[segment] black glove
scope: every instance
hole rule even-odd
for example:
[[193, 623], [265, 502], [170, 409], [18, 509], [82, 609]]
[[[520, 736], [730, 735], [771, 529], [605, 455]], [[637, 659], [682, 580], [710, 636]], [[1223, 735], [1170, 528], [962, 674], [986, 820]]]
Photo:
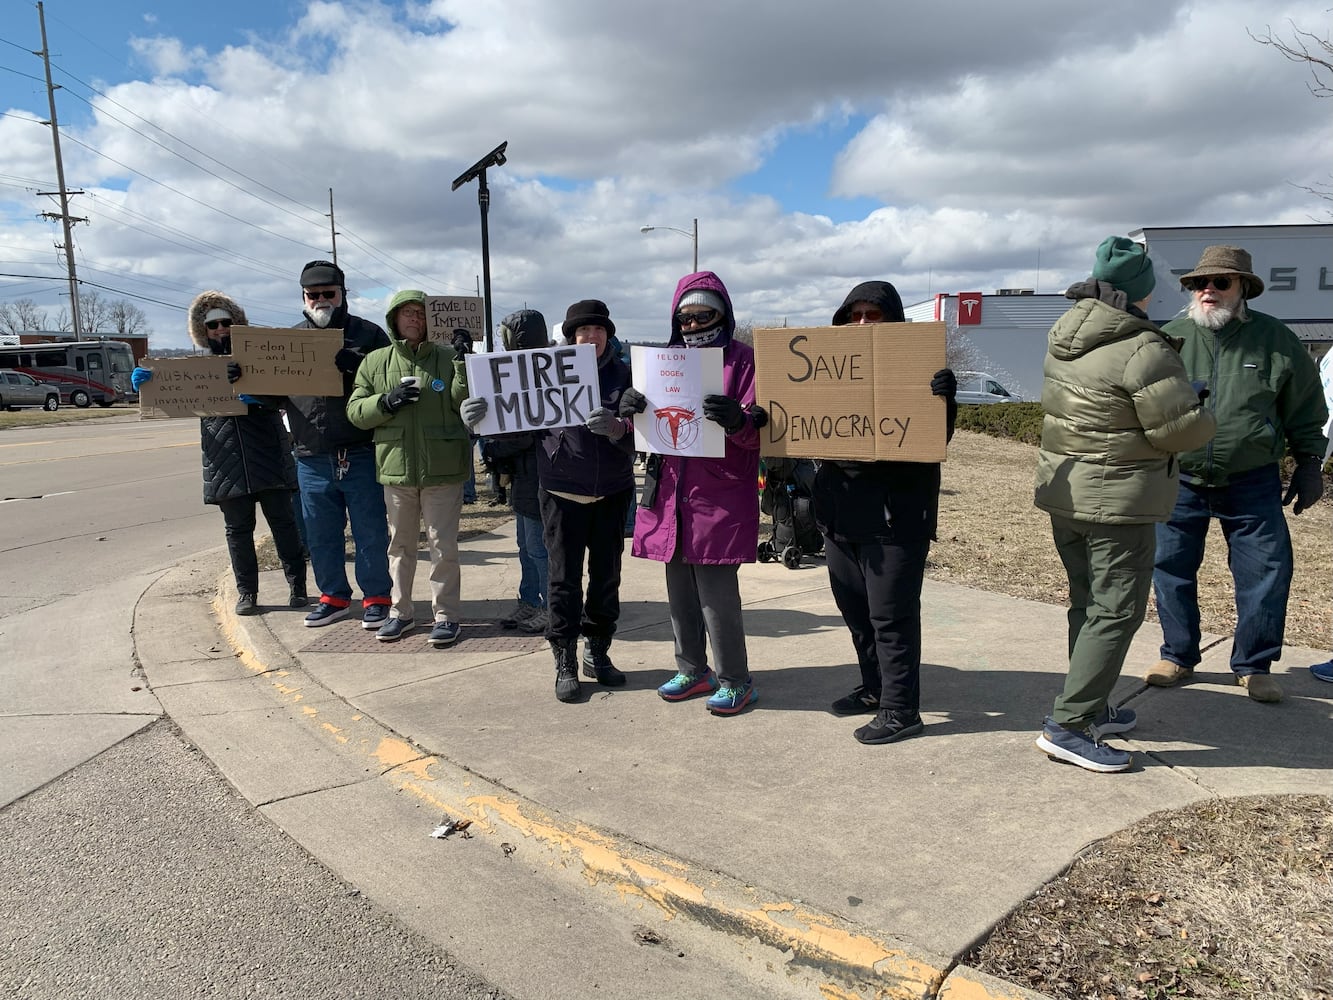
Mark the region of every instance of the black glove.
[[1283, 499], [1283, 506], [1290, 504], [1294, 498], [1293, 514], [1298, 515], [1315, 504], [1322, 497], [1324, 490], [1322, 470], [1322, 458], [1314, 455], [1297, 456], [1296, 466], [1292, 474], [1289, 487]]
[[599, 407], [591, 411], [584, 425], [594, 433], [608, 438], [613, 441], [618, 441], [625, 433], [625, 426], [619, 417], [610, 410], [604, 407]]
[[957, 390], [957, 379], [955, 373], [950, 368], [945, 368], [936, 372], [932, 378], [930, 386], [933, 395], [943, 397], [947, 399], [955, 399]]
[[241, 379], [243, 373], [242, 368], [239, 362], [233, 360], [227, 362], [226, 369], [226, 376], [229, 383], [234, 383]]
[[356, 374], [363, 357], [363, 352], [357, 348], [342, 347], [335, 356], [335, 365], [339, 371], [348, 374]]
[[461, 329], [455, 329], [452, 334], [451, 340], [451, 344], [457, 355], [465, 355], [473, 352], [473, 339], [468, 331]]
[[631, 386], [624, 390], [619, 401], [618, 412], [619, 417], [630, 417], [645, 410], [647, 405], [647, 399], [641, 392]]
[[400, 384], [382, 396], [379, 403], [380, 408], [390, 414], [394, 414], [405, 405], [417, 402], [421, 391], [418, 386], [411, 384]]
[[703, 409], [705, 417], [720, 425], [729, 433], [740, 430], [744, 426], [746, 419], [745, 412], [741, 407], [738, 401], [728, 396], [716, 394], [711, 394], [704, 397], [703, 402]]
[[766, 410], [760, 405], [756, 403], [751, 405], [748, 412], [751, 423], [756, 430], [760, 429], [767, 425], [769, 421], [769, 416]]

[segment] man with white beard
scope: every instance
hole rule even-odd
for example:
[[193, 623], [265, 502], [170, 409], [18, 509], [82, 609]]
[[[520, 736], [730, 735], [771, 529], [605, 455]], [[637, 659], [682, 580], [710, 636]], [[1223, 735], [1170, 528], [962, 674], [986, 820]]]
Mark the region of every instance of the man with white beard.
[[377, 630], [388, 620], [392, 586], [388, 566], [388, 529], [383, 487], [377, 482], [373, 432], [356, 427], [347, 419], [346, 404], [364, 355], [391, 343], [380, 326], [348, 313], [344, 273], [335, 263], [320, 260], [306, 264], [300, 277], [304, 300], [304, 320], [296, 328], [341, 329], [343, 344], [334, 361], [342, 375], [343, 392], [335, 396], [291, 396], [284, 402], [294, 440], [299, 485], [312, 571], [321, 596], [319, 605], [304, 620], [308, 627], [324, 626], [350, 615], [352, 592], [345, 566], [344, 526], [349, 523], [355, 548], [355, 578], [363, 596], [362, 628]]
[[[1282, 508], [1293, 501], [1296, 516], [1316, 503], [1323, 494], [1322, 463], [1328, 441], [1323, 432], [1327, 411], [1314, 361], [1293, 332], [1275, 318], [1249, 309], [1247, 303], [1262, 294], [1265, 284], [1253, 271], [1250, 253], [1236, 246], [1207, 246], [1196, 268], [1179, 279], [1192, 298], [1186, 314], [1162, 327], [1169, 336], [1182, 339], [1181, 356], [1188, 373], [1217, 421], [1217, 436], [1203, 448], [1180, 455], [1180, 491], [1169, 522], [1157, 525], [1154, 589], [1163, 635], [1159, 662], [1144, 675], [1148, 684], [1169, 688], [1189, 679], [1201, 656], [1197, 577], [1211, 519], [1217, 518], [1228, 548], [1228, 560], [1234, 583], [1237, 620], [1230, 662], [1237, 681], [1256, 702], [1280, 702], [1283, 690], [1270, 675], [1270, 664], [1280, 658], [1293, 564], [1291, 540]], [[1280, 466], [1288, 447], [1297, 462], [1285, 495], [1281, 491]]]

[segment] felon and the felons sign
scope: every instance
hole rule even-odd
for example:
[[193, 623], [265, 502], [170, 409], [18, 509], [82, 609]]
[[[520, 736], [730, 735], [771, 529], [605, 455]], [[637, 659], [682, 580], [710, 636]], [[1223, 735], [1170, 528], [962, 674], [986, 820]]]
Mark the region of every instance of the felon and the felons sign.
[[343, 395], [344, 389], [342, 373], [338, 371], [334, 358], [344, 343], [341, 329], [276, 329], [235, 326], [231, 328], [232, 358], [241, 365], [242, 378], [232, 385], [234, 392], [255, 395]]
[[145, 358], [141, 365], [152, 370], [154, 377], [141, 385], [139, 392], [141, 419], [239, 415], [247, 412], [247, 406], [236, 398], [226, 376], [226, 367], [231, 358], [219, 354], [170, 358]]
[[455, 329], [466, 329], [476, 343], [484, 338], [484, 299], [480, 297], [456, 296], [427, 296], [425, 302], [427, 317], [427, 338], [449, 344]]
[[946, 403], [930, 392], [930, 380], [945, 364], [945, 326], [941, 321], [787, 329], [755, 329], [756, 401], [768, 411], [769, 423], [760, 430], [760, 455], [788, 457], [943, 462], [946, 448]]

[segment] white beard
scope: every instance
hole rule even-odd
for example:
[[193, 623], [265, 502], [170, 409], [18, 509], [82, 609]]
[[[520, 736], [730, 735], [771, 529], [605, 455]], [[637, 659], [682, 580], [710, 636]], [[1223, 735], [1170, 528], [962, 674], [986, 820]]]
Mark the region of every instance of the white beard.
[[1244, 319], [1246, 315], [1243, 298], [1232, 308], [1227, 308], [1215, 306], [1206, 311], [1198, 301], [1192, 301], [1188, 308], [1188, 317], [1198, 325], [1214, 331], [1218, 330], [1225, 326], [1234, 318]]
[[324, 300], [319, 303], [306, 309], [305, 314], [310, 321], [318, 328], [327, 328], [332, 319], [336, 308]]

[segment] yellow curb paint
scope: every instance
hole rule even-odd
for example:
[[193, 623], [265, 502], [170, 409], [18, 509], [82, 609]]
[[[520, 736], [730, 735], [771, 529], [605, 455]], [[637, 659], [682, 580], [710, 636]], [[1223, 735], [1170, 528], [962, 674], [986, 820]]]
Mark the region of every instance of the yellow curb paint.
[[422, 757], [423, 752], [406, 741], [390, 737], [383, 737], [372, 755], [387, 769], [396, 768]]
[[302, 706], [302, 713], [308, 717], [312, 718], [320, 713], [317, 708], [310, 706]]
[[939, 995], [939, 1000], [1024, 1000], [1023, 994], [1013, 992], [1002, 987], [1003, 992], [995, 992], [989, 985], [965, 978], [958, 978], [964, 974], [956, 973], [948, 979]]
[[342, 730], [330, 723], [321, 723], [321, 728], [330, 733], [339, 743], [344, 744], [349, 743], [349, 738], [342, 734]]
[[826, 1000], [862, 1000], [861, 995], [843, 989], [834, 984], [820, 984], [819, 989], [820, 995]]

